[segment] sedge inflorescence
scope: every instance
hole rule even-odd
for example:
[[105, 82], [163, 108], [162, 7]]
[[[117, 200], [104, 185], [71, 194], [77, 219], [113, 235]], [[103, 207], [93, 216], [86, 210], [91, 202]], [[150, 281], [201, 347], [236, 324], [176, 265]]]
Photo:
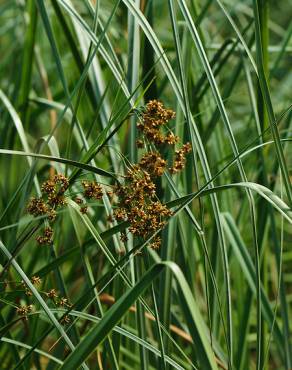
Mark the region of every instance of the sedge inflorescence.
[[57, 214], [56, 210], [60, 207], [66, 205], [65, 193], [69, 186], [69, 181], [67, 177], [62, 174], [56, 174], [51, 178], [43, 183], [41, 187], [41, 197], [37, 198], [35, 197], [31, 198], [27, 206], [27, 212], [35, 217], [44, 216], [47, 221], [47, 225], [44, 229], [42, 235], [38, 235], [36, 239], [40, 245], [47, 245], [52, 243], [53, 239], [53, 229], [48, 224], [51, 224], [55, 221]]
[[[72, 306], [68, 299], [68, 298], [59, 295], [56, 289], [52, 288], [47, 291], [41, 290], [42, 279], [39, 276], [35, 275], [30, 278], [30, 281], [42, 296], [44, 300], [46, 300], [48, 305], [52, 305], [57, 308], [71, 308]], [[29, 320], [28, 319], [28, 315], [33, 311], [33, 304], [25, 304], [21, 303], [16, 309], [16, 313], [25, 321]], [[19, 289], [23, 290], [28, 299], [33, 295], [30, 289], [23, 280], [19, 284]], [[62, 321], [64, 323], [69, 323], [68, 317], [65, 316]]]
[[[59, 207], [66, 206], [67, 203], [65, 194], [69, 187], [69, 180], [64, 174], [57, 174], [44, 182], [41, 187], [41, 197], [32, 197], [27, 206], [27, 212], [35, 217], [44, 216], [46, 224], [41, 235], [36, 236], [36, 240], [39, 245], [50, 245], [53, 241], [53, 230], [52, 226], [57, 216], [57, 211]], [[81, 197], [75, 197], [76, 203], [80, 205], [80, 212], [84, 214], [88, 212], [88, 206], [85, 201], [92, 200], [90, 199], [98, 200], [102, 198], [103, 192], [101, 185], [94, 181], [83, 180], [82, 183], [83, 191]]]
[[104, 193], [101, 185], [95, 181], [91, 181], [85, 180], [83, 182], [82, 180], [83, 193], [83, 197], [77, 196], [74, 200], [80, 207], [80, 212], [83, 214], [87, 214], [89, 208], [88, 203], [89, 205], [88, 201], [93, 200], [99, 200], [103, 198]]
[[[156, 192], [156, 187], [149, 173], [141, 168], [139, 165], [135, 165], [126, 173], [124, 184], [120, 184], [116, 187], [115, 192], [119, 199], [118, 207], [114, 212], [114, 217], [119, 221], [127, 221], [130, 223], [129, 230], [132, 234], [141, 238], [145, 239], [165, 225], [166, 218], [172, 215], [172, 212], [163, 204], [157, 199]], [[126, 240], [125, 234], [122, 234], [122, 241]], [[156, 239], [156, 244], [158, 243], [158, 239]]]
[[[137, 126], [143, 137], [137, 140], [137, 147], [143, 149], [145, 141], [153, 145], [164, 148], [168, 146], [172, 147], [180, 141], [180, 138], [168, 130], [167, 134], [163, 133], [163, 129], [171, 119], [175, 118], [175, 112], [170, 109], [166, 109], [163, 104], [163, 103], [156, 100], [151, 100], [146, 105], [146, 107]], [[161, 176], [166, 168], [166, 160], [161, 157], [158, 151], [154, 152], [147, 152], [142, 158], [140, 162], [140, 166], [150, 173], [153, 173], [153, 169], [159, 170], [158, 176]], [[186, 162], [186, 156], [192, 149], [190, 143], [186, 143], [179, 149], [174, 152], [174, 160], [171, 166], [168, 168], [171, 174], [174, 174], [184, 169]], [[152, 165], [152, 168], [148, 167]]]
[[[175, 174], [183, 169], [186, 163], [186, 156], [191, 150], [191, 146], [188, 142], [176, 149], [180, 140], [167, 126], [168, 122], [175, 117], [175, 113], [170, 109], [166, 109], [162, 103], [152, 99], [146, 106], [141, 115], [138, 125], [139, 137], [137, 141], [137, 146], [140, 150], [138, 163], [128, 165], [125, 173], [117, 183], [113, 185], [111, 192], [107, 192], [111, 199], [117, 201], [113, 214], [109, 216], [119, 222], [127, 221], [129, 231], [120, 233], [122, 242], [127, 242], [127, 232], [131, 233], [138, 240], [143, 242], [152, 237], [150, 247], [157, 250], [161, 244], [159, 233], [173, 213], [161, 200], [158, 195], [157, 188], [161, 178], [167, 170], [171, 174]], [[27, 206], [27, 212], [35, 217], [43, 217], [44, 223], [42, 234], [37, 236], [36, 240], [39, 245], [52, 245], [54, 236], [53, 225], [56, 219], [59, 208], [66, 206], [69, 193], [70, 183], [68, 178], [63, 174], [59, 173], [44, 181], [41, 187], [41, 196], [31, 198]], [[104, 196], [103, 186], [97, 182], [86, 179], [81, 182], [82, 189], [75, 193], [73, 198], [78, 205], [81, 213], [87, 213], [91, 201], [98, 201]], [[32, 276], [31, 282], [48, 303], [57, 307], [70, 308], [71, 305], [66, 297], [62, 297], [53, 287], [46, 291], [40, 291], [41, 279], [37, 276]], [[34, 308], [31, 304], [17, 306], [17, 313], [26, 321], [28, 316]], [[32, 295], [30, 288], [22, 281], [21, 286], [28, 298]], [[69, 317], [63, 317], [63, 323], [69, 323]], [[165, 153], [169, 153], [171, 155], [166, 158]]]
[[[163, 103], [156, 100], [150, 100], [141, 112], [137, 126], [139, 135], [137, 142], [137, 147], [143, 150], [138, 163], [129, 165], [124, 176], [113, 188], [112, 194], [117, 200], [117, 206], [112, 214], [118, 222], [125, 221], [129, 223], [128, 231], [136, 237], [144, 240], [159, 232], [165, 225], [172, 212], [158, 197], [156, 191], [158, 179], [168, 170], [170, 174], [175, 174], [183, 169], [186, 163], [186, 156], [191, 150], [191, 145], [187, 143], [174, 150], [180, 140], [166, 125], [175, 117], [175, 112], [164, 107]], [[62, 174], [57, 174], [45, 181], [41, 186], [42, 196], [38, 198], [31, 198], [27, 208], [28, 213], [36, 217], [43, 216], [47, 219], [42, 235], [37, 236], [36, 240], [41, 245], [50, 245], [53, 241], [53, 234], [52, 223], [56, 220], [58, 208], [66, 205], [66, 192], [69, 187], [69, 179]], [[80, 213], [87, 213], [91, 200], [100, 200], [104, 194], [102, 186], [95, 181], [83, 180], [81, 184], [83, 191], [81, 196], [76, 196], [74, 200], [79, 206]], [[152, 248], [158, 249], [162, 240], [156, 235], [151, 244]], [[123, 231], [121, 238], [123, 242], [127, 242], [127, 234]], [[170, 152], [170, 160], [161, 154]]]
[[169, 171], [173, 174], [174, 174], [180, 171], [185, 167], [186, 159], [186, 154], [187, 154], [191, 151], [191, 147], [190, 143], [187, 143], [183, 145], [181, 149], [175, 151], [175, 157], [173, 165], [169, 169]]
[[[114, 216], [117, 221], [128, 221], [130, 225], [128, 230], [135, 236], [144, 240], [160, 230], [164, 227], [168, 218], [172, 215], [172, 211], [158, 199], [156, 191], [156, 184], [157, 178], [161, 177], [168, 168], [170, 172], [172, 174], [176, 173], [184, 168], [186, 161], [186, 154], [190, 152], [191, 148], [189, 143], [184, 144], [181, 148], [175, 151], [173, 163], [168, 167], [168, 162], [162, 155], [159, 148], [168, 146], [172, 149], [175, 144], [179, 142], [179, 138], [171, 132], [164, 133], [164, 129], [169, 121], [175, 117], [175, 112], [170, 109], [166, 109], [162, 103], [156, 100], [153, 100], [148, 102], [139, 122], [137, 126], [141, 136], [136, 143], [138, 148], [145, 148], [149, 147], [150, 149], [143, 153], [139, 162], [130, 166], [125, 175], [123, 183], [120, 183], [115, 187], [114, 192], [119, 199], [117, 208], [114, 212]], [[161, 240], [160, 236], [155, 236], [150, 246], [155, 249], [160, 248]], [[124, 232], [121, 237], [122, 241], [126, 241], [127, 237]]]
[[94, 181], [82, 181], [82, 185], [84, 189], [84, 197], [88, 199], [93, 199], [97, 200], [101, 199], [103, 195], [103, 191], [101, 185]]
[[138, 129], [142, 132], [145, 138], [157, 145], [160, 145], [165, 143], [170, 145], [174, 144], [178, 142], [179, 138], [171, 133], [169, 133], [166, 135], [163, 134], [161, 128], [166, 125], [169, 121], [175, 117], [175, 112], [170, 109], [166, 109], [163, 104], [163, 103], [156, 100], [151, 100], [146, 104], [146, 108], [142, 114], [141, 120], [137, 125]]

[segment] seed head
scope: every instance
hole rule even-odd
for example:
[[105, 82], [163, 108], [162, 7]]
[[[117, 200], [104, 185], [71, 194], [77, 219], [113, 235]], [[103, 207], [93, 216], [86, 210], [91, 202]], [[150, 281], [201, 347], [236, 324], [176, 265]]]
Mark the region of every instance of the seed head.
[[47, 245], [52, 244], [53, 240], [53, 229], [50, 227], [46, 227], [44, 230], [43, 235], [38, 235], [36, 239], [39, 244], [42, 245]]
[[157, 152], [147, 152], [141, 159], [139, 163], [140, 167], [153, 177], [162, 176], [165, 170], [166, 166], [166, 162], [165, 160], [161, 158], [160, 154]]
[[61, 297], [59, 301], [57, 303], [58, 306], [65, 307], [72, 307], [72, 306], [69, 302], [67, 298], [63, 297]]
[[40, 285], [41, 283], [41, 278], [38, 276], [32, 276], [31, 281], [33, 285]]
[[48, 211], [48, 207], [42, 198], [31, 198], [27, 206], [27, 212], [32, 215], [36, 217], [41, 215], [45, 215]]
[[87, 214], [88, 210], [88, 206], [82, 206], [84, 207], [80, 207], [80, 212], [83, 214]]
[[88, 181], [82, 181], [82, 185], [84, 189], [84, 194], [85, 198], [90, 199], [94, 199], [98, 200], [102, 198], [103, 195], [102, 188], [97, 182], [93, 181], [92, 182]]
[[175, 152], [175, 156], [173, 166], [170, 168], [169, 169], [172, 174], [174, 174], [182, 170], [185, 166], [186, 160], [185, 155], [189, 153], [192, 149], [191, 144], [189, 143], [185, 143], [180, 150], [176, 150]]
[[168, 122], [175, 117], [175, 112], [169, 109], [164, 108], [163, 104], [156, 100], [152, 100], [147, 103], [146, 108], [142, 115], [141, 121], [137, 125], [138, 129], [142, 132], [147, 139], [158, 145], [165, 143], [165, 137], [160, 131], [160, 127], [164, 125]]
[[52, 290], [48, 290], [50, 291], [46, 293], [47, 297], [51, 299], [57, 298], [58, 297], [57, 293], [55, 289], [50, 289]]
[[24, 319], [27, 320], [27, 314], [31, 312], [33, 308], [33, 305], [23, 305], [17, 308], [17, 314], [20, 316], [24, 316]]

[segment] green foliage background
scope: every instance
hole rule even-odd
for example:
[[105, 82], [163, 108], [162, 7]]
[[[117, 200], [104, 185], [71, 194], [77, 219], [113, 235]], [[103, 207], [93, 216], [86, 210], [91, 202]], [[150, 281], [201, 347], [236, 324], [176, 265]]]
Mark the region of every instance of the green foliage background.
[[[291, 143], [291, 1], [255, 0], [120, 0], [0, 0], [0, 187], [0, 295], [1, 369], [199, 369], [292, 369], [291, 331], [292, 232]], [[118, 175], [125, 172], [125, 162], [136, 163], [140, 156], [136, 147], [138, 111], [151, 99], [158, 99], [177, 113], [169, 128], [185, 142], [192, 142], [193, 151], [182, 174], [171, 177], [165, 173], [160, 184], [161, 200], [172, 208], [174, 214], [162, 232], [162, 247], [156, 251], [132, 239], [124, 246], [118, 235], [126, 226], [110, 223], [107, 216], [112, 212], [112, 205], [107, 196], [92, 206], [88, 215], [83, 215], [73, 200], [83, 178], [94, 179], [103, 184], [113, 184], [112, 174]], [[26, 206], [30, 196], [38, 194], [40, 184], [48, 178], [53, 169], [70, 177], [70, 198], [66, 207], [60, 211], [54, 229], [54, 244], [49, 247], [38, 247], [34, 237], [44, 221], [27, 215]], [[72, 323], [65, 325], [60, 322], [66, 311], [43, 298], [49, 289], [55, 289], [74, 305], [68, 313]], [[27, 321], [18, 317], [16, 310], [21, 304], [33, 304], [34, 308]], [[30, 279], [35, 274], [42, 278], [41, 292], [31, 285]], [[22, 279], [33, 294], [26, 297], [20, 283]]]

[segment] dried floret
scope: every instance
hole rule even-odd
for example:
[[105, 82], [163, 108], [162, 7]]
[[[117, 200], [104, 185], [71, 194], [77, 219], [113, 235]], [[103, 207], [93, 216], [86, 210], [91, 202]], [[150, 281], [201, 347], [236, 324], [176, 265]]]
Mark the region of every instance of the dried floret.
[[173, 165], [169, 170], [172, 174], [176, 173], [182, 170], [185, 166], [186, 160], [185, 155], [191, 151], [192, 150], [191, 145], [190, 143], [187, 143], [183, 145], [181, 149], [175, 151], [175, 156]]
[[31, 198], [27, 206], [27, 209], [28, 213], [36, 217], [41, 215], [45, 215], [48, 211], [48, 207], [44, 200], [41, 198]]
[[46, 293], [47, 297], [54, 300], [56, 298], [58, 298], [58, 295], [55, 289], [52, 289], [50, 290]]
[[33, 285], [40, 285], [41, 283], [41, 278], [38, 276], [32, 276], [31, 281]]
[[27, 315], [32, 311], [33, 307], [33, 305], [23, 305], [17, 308], [17, 314], [20, 316], [24, 316], [24, 320], [27, 320]]
[[168, 142], [170, 139], [167, 135], [167, 141], [165, 141], [166, 138], [160, 130], [160, 127], [164, 125], [168, 122], [175, 117], [175, 112], [171, 110], [164, 107], [162, 103], [156, 100], [152, 100], [147, 103], [146, 108], [142, 115], [141, 120], [137, 125], [138, 129], [142, 132], [147, 139], [158, 145]]
[[139, 163], [140, 167], [144, 170], [148, 172], [151, 176], [155, 177], [158, 176], [162, 176], [165, 170], [166, 166], [166, 162], [165, 160], [161, 158], [160, 154], [157, 152], [147, 152], [141, 159]]
[[43, 234], [38, 236], [37, 237], [36, 239], [39, 244], [42, 245], [47, 245], [52, 244], [53, 240], [53, 229], [50, 227], [46, 227], [44, 230]]
[[82, 185], [84, 189], [84, 194], [85, 198], [90, 199], [94, 199], [98, 200], [102, 198], [103, 194], [102, 188], [101, 185], [94, 181], [82, 181]]

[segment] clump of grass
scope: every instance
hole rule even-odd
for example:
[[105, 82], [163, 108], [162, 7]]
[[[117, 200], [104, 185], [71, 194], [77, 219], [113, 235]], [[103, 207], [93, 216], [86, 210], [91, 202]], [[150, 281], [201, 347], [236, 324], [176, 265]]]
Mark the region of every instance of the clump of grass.
[[93, 2], [28, 0], [24, 1], [3, 1], [0, 5], [0, 81], [0, 171], [0, 293], [1, 369], [201, 369], [290, 369], [292, 365], [291, 328], [291, 255], [289, 248], [292, 239], [291, 156], [291, 105], [289, 93], [290, 18], [284, 1], [225, 2], [172, 0], [161, 2], [132, 0]]

